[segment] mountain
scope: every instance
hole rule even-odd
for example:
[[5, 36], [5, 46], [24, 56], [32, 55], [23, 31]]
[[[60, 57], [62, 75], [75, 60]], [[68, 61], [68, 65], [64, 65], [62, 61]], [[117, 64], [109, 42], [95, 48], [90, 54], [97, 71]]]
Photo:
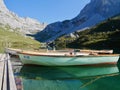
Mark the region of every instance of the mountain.
[[26, 18], [19, 17], [18, 15], [13, 12], [9, 11], [6, 7], [4, 3], [4, 0], [0, 0], [0, 26], [7, 27], [11, 28], [11, 31], [15, 30], [20, 32], [24, 34], [29, 34], [37, 32], [43, 30], [45, 28], [46, 24], [42, 23], [40, 23], [36, 20], [28, 17]]
[[54, 40], [59, 37], [63, 35], [65, 35], [79, 30], [83, 30], [87, 28], [89, 28], [101, 22], [102, 21], [107, 19], [119, 13], [120, 13], [120, 9], [119, 11], [120, 5], [120, 0], [91, 0], [90, 3], [87, 4], [76, 17], [70, 20], [66, 20], [61, 22], [57, 22], [47, 25], [47, 26], [43, 31], [39, 32], [36, 35], [35, 33], [35, 38], [40, 41], [45, 42], [51, 41]]
[[[110, 18], [107, 20], [89, 29], [83, 30], [85, 31], [78, 32], [79, 38], [67, 44], [68, 47], [66, 48], [70, 47], [68, 48], [82, 48], [97, 49], [114, 49], [115, 52], [119, 52], [120, 54], [120, 46], [119, 48], [120, 44], [120, 14], [117, 16], [113, 16], [115, 17]], [[64, 43], [60, 43], [63, 45], [64, 45]], [[59, 43], [62, 41], [60, 40], [59, 40], [60, 42]], [[66, 40], [66, 38], [63, 39]]]

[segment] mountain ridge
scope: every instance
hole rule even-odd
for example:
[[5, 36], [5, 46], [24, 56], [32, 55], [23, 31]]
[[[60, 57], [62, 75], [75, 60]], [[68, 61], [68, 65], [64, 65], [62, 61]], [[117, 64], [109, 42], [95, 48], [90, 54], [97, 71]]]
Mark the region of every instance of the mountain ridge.
[[[42, 31], [37, 33], [35, 36], [36, 39], [43, 42], [47, 42], [52, 41], [61, 36], [67, 34], [71, 33], [75, 31], [80, 30], [82, 29], [91, 27], [106, 19], [111, 17], [119, 13], [120, 13], [120, 10], [117, 8], [120, 8], [120, 0], [115, 0], [117, 1], [111, 0], [91, 0], [91, 2], [86, 5], [76, 17], [70, 20], [66, 20], [61, 22], [57, 22], [47, 25], [47, 27]], [[43, 39], [44, 37], [44, 41]]]

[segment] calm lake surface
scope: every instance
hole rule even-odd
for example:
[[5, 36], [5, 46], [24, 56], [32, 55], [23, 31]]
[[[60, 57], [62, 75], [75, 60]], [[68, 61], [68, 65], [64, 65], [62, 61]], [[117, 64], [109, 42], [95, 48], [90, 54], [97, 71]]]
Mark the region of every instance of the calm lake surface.
[[16, 82], [18, 90], [120, 90], [120, 76], [119, 71], [120, 67], [120, 63], [118, 61], [118, 65], [100, 66], [79, 66], [61, 67], [53, 67], [35, 66], [27, 66], [21, 65], [21, 63], [19, 60], [19, 58], [11, 58], [14, 72]]

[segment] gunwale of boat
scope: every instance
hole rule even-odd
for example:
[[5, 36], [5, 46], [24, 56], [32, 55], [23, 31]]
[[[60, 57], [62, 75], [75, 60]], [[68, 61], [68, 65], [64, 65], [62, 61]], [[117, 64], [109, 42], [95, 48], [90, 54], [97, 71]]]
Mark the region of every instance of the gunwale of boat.
[[[62, 57], [60, 56], [65, 57], [93, 57], [106, 56], [119, 56], [120, 54], [94, 54], [79, 52], [75, 52], [78, 54], [74, 55], [75, 54], [71, 55], [70, 56], [70, 52], [61, 52], [55, 51], [47, 52], [43, 52], [29, 51], [21, 51], [23, 52], [19, 52], [19, 54], [29, 55], [34, 56], [45, 56], [58, 57]], [[82, 54], [83, 54], [83, 55], [82, 56]], [[84, 54], [85, 54], [85, 55], [84, 56]]]

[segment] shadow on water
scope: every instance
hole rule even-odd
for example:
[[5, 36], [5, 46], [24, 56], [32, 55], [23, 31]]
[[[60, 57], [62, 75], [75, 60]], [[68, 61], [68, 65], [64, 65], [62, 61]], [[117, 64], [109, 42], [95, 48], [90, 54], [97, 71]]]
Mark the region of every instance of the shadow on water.
[[[116, 83], [116, 81], [119, 76], [119, 70], [116, 64], [111, 66], [81, 66], [59, 67], [53, 67], [35, 66], [23, 66], [20, 71], [20, 77], [22, 78], [23, 86], [24, 90], [109, 90], [114, 90], [116, 89], [112, 89], [108, 87], [114, 83], [114, 84], [118, 85]], [[118, 86], [114, 87], [114, 88], [118, 88]], [[111, 84], [109, 82], [109, 81], [113, 83]], [[107, 89], [106, 87], [107, 84]]]
[[119, 59], [117, 63], [117, 65], [120, 71], [120, 56]]

